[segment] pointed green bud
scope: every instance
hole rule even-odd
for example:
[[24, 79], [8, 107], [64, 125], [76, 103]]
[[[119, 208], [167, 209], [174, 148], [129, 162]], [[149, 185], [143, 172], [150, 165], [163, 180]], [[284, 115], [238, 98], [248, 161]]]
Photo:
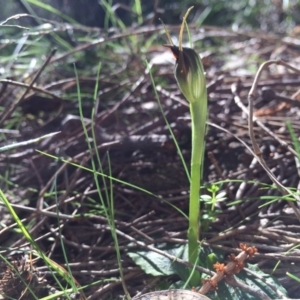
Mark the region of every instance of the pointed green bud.
[[181, 91], [186, 98], [190, 103], [194, 103], [203, 97], [204, 93], [206, 93], [206, 84], [205, 75], [202, 63], [200, 58], [197, 52], [191, 48], [183, 47], [180, 51], [179, 47], [171, 45], [164, 45], [169, 48], [170, 48], [172, 52], [176, 59], [175, 76]]

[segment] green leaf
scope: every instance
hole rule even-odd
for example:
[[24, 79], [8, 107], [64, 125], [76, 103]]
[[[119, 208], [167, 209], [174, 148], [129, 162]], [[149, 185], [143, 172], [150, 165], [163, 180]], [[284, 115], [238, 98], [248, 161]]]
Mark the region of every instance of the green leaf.
[[[187, 273], [183, 271], [186, 268], [179, 263], [157, 253], [152, 251], [138, 251], [136, 252], [131, 252], [127, 253], [130, 258], [148, 274], [155, 276], [172, 275], [182, 273]], [[184, 245], [179, 247], [171, 249], [165, 249], [164, 251], [169, 254], [182, 259], [187, 259], [187, 253], [186, 248], [188, 248]]]
[[[218, 284], [218, 289], [212, 297], [210, 293], [211, 300], [215, 300], [219, 299], [226, 300], [257, 300], [257, 297], [241, 290], [241, 289], [231, 287], [223, 281]], [[263, 281], [243, 271], [236, 276], [237, 280], [242, 282], [248, 286], [256, 290], [264, 293], [272, 299], [279, 299], [278, 295]], [[287, 296], [287, 292], [286, 291], [279, 282], [270, 275], [267, 274], [260, 270], [256, 265], [252, 265], [248, 264], [247, 267], [248, 268], [263, 278], [266, 282], [271, 284], [284, 295]]]
[[[244, 280], [246, 284], [250, 286], [250, 285], [257, 288], [261, 288], [259, 289], [264, 292], [270, 297], [274, 299], [274, 298], [278, 298], [278, 296], [271, 288], [267, 286], [265, 282], [259, 279], [255, 278], [254, 277], [254, 276], [249, 275], [245, 272], [244, 272], [240, 275], [243, 280]], [[249, 269], [262, 277], [267, 283], [271, 284], [278, 290], [286, 296], [287, 296], [287, 292], [283, 286], [279, 283], [279, 281], [270, 275], [265, 273], [261, 270], [259, 268], [257, 265], [254, 265], [248, 264], [247, 267]]]
[[[161, 276], [178, 275], [182, 280], [182, 282], [187, 282], [190, 275], [190, 270], [186, 267], [176, 261], [170, 259], [155, 252], [151, 251], [139, 251], [135, 252], [131, 252], [127, 253], [130, 258], [148, 274], [155, 276]], [[186, 261], [188, 261], [188, 245], [182, 245], [178, 246], [170, 245], [165, 245], [162, 247], [161, 245], [159, 249], [171, 255]], [[211, 248], [207, 246], [201, 245], [201, 251], [199, 257], [199, 261], [202, 266], [212, 269], [212, 264], [216, 262], [217, 260], [216, 256]], [[218, 257], [219, 261], [223, 259], [223, 255], [219, 254]], [[183, 284], [182, 286], [177, 288], [183, 288]], [[200, 280], [198, 284], [200, 286]]]
[[[138, 251], [136, 252], [129, 252], [128, 254], [134, 261], [138, 265], [148, 274], [155, 276], [161, 276], [178, 275], [182, 280], [172, 284], [172, 288], [183, 288], [189, 276], [189, 271], [186, 267], [155, 252], [149, 251]], [[248, 264], [246, 267], [264, 279], [264, 281], [253, 276], [244, 271], [241, 272], [237, 275], [235, 275], [236, 279], [258, 291], [262, 292], [272, 299], [280, 298], [278, 296], [265, 282], [269, 283], [284, 295], [287, 296], [287, 292], [277, 280], [270, 275], [266, 274], [255, 265]], [[214, 292], [209, 292], [209, 297], [213, 300], [257, 300], [257, 297], [246, 292], [238, 288], [229, 286], [224, 280], [218, 283], [218, 289]], [[206, 268], [212, 269], [212, 265], [217, 261], [221, 262], [224, 261], [224, 254], [220, 251], [214, 250], [207, 246], [202, 245], [200, 255], [200, 265]], [[160, 249], [173, 256], [186, 260], [188, 259], [188, 249], [187, 245], [181, 245], [174, 248], [170, 249], [170, 245], [164, 245], [164, 247], [161, 246]], [[208, 278], [208, 276], [203, 274], [202, 278]], [[201, 284], [199, 281], [199, 287]]]

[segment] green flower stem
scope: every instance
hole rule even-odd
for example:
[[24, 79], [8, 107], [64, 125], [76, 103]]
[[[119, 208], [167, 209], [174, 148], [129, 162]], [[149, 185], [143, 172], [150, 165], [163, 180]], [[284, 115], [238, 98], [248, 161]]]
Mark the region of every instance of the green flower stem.
[[[176, 58], [175, 75], [178, 84], [183, 94], [190, 103], [192, 138], [191, 172], [190, 185], [189, 216], [188, 242], [189, 254], [189, 262], [195, 264], [198, 262], [198, 242], [200, 235], [200, 225], [199, 221], [200, 217], [200, 206], [199, 202], [200, 196], [200, 191], [205, 143], [205, 139], [207, 112], [207, 95], [205, 75], [201, 60], [197, 52], [191, 48], [183, 47], [179, 47], [172, 45], [165, 45], [170, 48]], [[195, 285], [199, 284], [200, 275], [195, 272], [191, 278], [191, 284]]]
[[202, 175], [204, 151], [205, 147], [205, 133], [206, 129], [207, 107], [207, 101], [206, 88], [204, 94], [203, 92], [202, 98], [194, 103], [190, 103], [192, 138], [191, 170], [190, 192], [189, 205], [189, 223], [188, 236], [189, 258], [189, 262], [195, 264], [198, 258], [198, 242], [200, 235], [200, 227], [199, 218], [201, 214], [200, 209], [200, 190]]
[[[188, 246], [189, 258], [189, 262], [195, 265], [198, 263], [198, 241], [200, 238], [200, 189], [202, 177], [203, 163], [205, 144], [206, 123], [207, 115], [207, 94], [205, 74], [201, 60], [197, 52], [191, 48], [181, 46], [185, 22], [188, 15], [192, 8], [191, 6], [186, 13], [183, 19], [179, 35], [179, 47], [174, 45], [168, 32], [166, 31], [170, 44], [165, 46], [171, 50], [176, 60], [175, 69], [175, 75], [179, 88], [190, 104], [192, 139], [191, 169], [190, 184], [189, 213]], [[200, 275], [197, 271], [190, 275], [190, 286], [198, 286], [200, 282]]]

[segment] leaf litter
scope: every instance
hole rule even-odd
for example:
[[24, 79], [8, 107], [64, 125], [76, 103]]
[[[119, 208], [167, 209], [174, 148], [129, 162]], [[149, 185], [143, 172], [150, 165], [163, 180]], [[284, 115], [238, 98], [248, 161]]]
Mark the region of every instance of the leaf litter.
[[[77, 44], [72, 50], [59, 49], [41, 70], [44, 61], [49, 52], [45, 47], [37, 58], [37, 67], [30, 69], [31, 56], [26, 54], [22, 60], [4, 65], [5, 73], [2, 74], [0, 96], [1, 147], [16, 143], [33, 140], [54, 132], [61, 132], [33, 145], [29, 143], [0, 154], [1, 187], [18, 213], [30, 227], [31, 233], [38, 241], [39, 246], [55, 261], [66, 268], [66, 263], [62, 254], [62, 241], [67, 249], [68, 263], [73, 275], [82, 286], [99, 281], [84, 291], [87, 299], [108, 299], [112, 295], [116, 298], [124, 294], [120, 280], [114, 244], [92, 175], [86, 168], [91, 168], [91, 157], [83, 131], [82, 122], [86, 125], [91, 140], [93, 126], [102, 163], [102, 172], [120, 180], [113, 182], [115, 219], [125, 281], [129, 294], [134, 295], [139, 291], [150, 291], [153, 277], [144, 273], [128, 256], [127, 252], [144, 251], [151, 245], [155, 247], [185, 244], [188, 223], [184, 215], [188, 213], [188, 180], [172, 139], [160, 111], [144, 60], [149, 60], [162, 106], [187, 164], [190, 159], [190, 127], [188, 106], [176, 85], [168, 52], [164, 47], [162, 26], [137, 29], [128, 29], [127, 33], [114, 32], [107, 38], [102, 31], [90, 33], [90, 41]], [[271, 59], [282, 59], [295, 66], [299, 65], [298, 49], [299, 39], [293, 36], [285, 37], [259, 32], [234, 31], [215, 27], [190, 28], [195, 48], [201, 54], [207, 75], [209, 102], [209, 114], [204, 173], [206, 186], [221, 182], [219, 191], [226, 192], [226, 201], [216, 202], [216, 212], [208, 223], [202, 238], [211, 249], [229, 254], [237, 252], [239, 243], [247, 243], [258, 248], [258, 254], [250, 261], [268, 274], [272, 274], [288, 292], [290, 297], [299, 297], [299, 284], [286, 275], [287, 271], [299, 277], [299, 223], [286, 200], [274, 186], [258, 162], [240, 141], [244, 141], [251, 148], [247, 118], [235, 96], [247, 107], [247, 97], [257, 70], [262, 62]], [[271, 66], [263, 75], [258, 84], [254, 113], [259, 122], [254, 122], [254, 132], [265, 160], [279, 181], [287, 187], [297, 190], [299, 185], [299, 160], [285, 145], [294, 147], [287, 123], [291, 125], [297, 137], [299, 129], [299, 75], [279, 66]], [[28, 251], [21, 236], [11, 229], [13, 222], [1, 206], [3, 225], [0, 235], [1, 244], [8, 249], [20, 249], [21, 256]], [[50, 285], [55, 285], [47, 267], [39, 260], [34, 265], [34, 271]], [[74, 62], [79, 74], [84, 120], [79, 118]], [[4, 264], [2, 268], [2, 289], [8, 272]], [[11, 252], [3, 249], [0, 254], [13, 261]], [[136, 47], [128, 47], [130, 36], [136, 37]], [[95, 84], [99, 84], [96, 105], [93, 97]], [[161, 41], [147, 47], [143, 46], [152, 38]], [[101, 68], [99, 81], [96, 74], [99, 61]], [[41, 39], [47, 42], [48, 34], [44, 32]], [[8, 43], [4, 49], [9, 52], [13, 45]], [[64, 216], [57, 221], [57, 210]], [[136, 189], [132, 184], [150, 192]], [[96, 108], [94, 120], [90, 117]], [[47, 156], [42, 153], [47, 153], [58, 158]], [[177, 281], [176, 275], [169, 280]], [[202, 205], [204, 213], [208, 206]], [[29, 70], [25, 77], [24, 68]]]

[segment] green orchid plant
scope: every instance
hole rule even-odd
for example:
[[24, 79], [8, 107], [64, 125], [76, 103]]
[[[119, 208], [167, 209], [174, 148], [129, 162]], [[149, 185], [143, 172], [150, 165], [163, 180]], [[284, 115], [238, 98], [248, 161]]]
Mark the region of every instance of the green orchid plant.
[[[199, 55], [194, 49], [182, 46], [182, 40], [184, 28], [188, 14], [193, 7], [191, 7], [184, 16], [179, 35], [179, 46], [174, 45], [168, 32], [166, 31], [170, 44], [165, 46], [171, 50], [176, 60], [175, 71], [175, 77], [181, 91], [190, 104], [192, 139], [191, 169], [190, 178], [189, 218], [188, 243], [189, 262], [196, 265], [198, 261], [200, 232], [200, 224], [199, 220], [200, 216], [200, 188], [202, 177], [203, 162], [205, 146], [205, 140], [207, 113], [207, 94], [205, 72]], [[191, 284], [195, 285], [199, 284], [200, 275], [194, 271], [191, 277]]]

